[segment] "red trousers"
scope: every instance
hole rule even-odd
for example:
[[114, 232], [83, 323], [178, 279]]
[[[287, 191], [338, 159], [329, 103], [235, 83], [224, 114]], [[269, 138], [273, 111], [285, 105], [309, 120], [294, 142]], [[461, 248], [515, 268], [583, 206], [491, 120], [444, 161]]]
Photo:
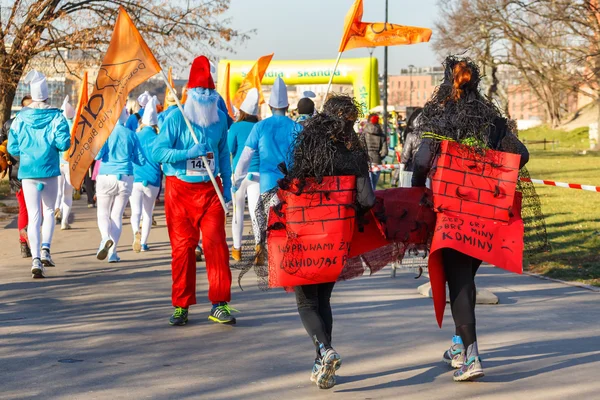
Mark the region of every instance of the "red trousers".
[[[232, 277], [229, 265], [229, 251], [226, 239], [224, 211], [212, 183], [187, 183], [169, 175], [166, 179], [165, 194], [165, 211], [168, 230], [172, 251], [172, 306], [187, 308], [191, 305], [196, 304], [196, 265], [195, 250], [199, 240], [200, 230], [202, 231], [203, 247], [209, 285], [208, 298], [212, 303], [229, 302]], [[220, 181], [217, 177], [219, 184], [222, 190]]]
[[19, 210], [17, 223], [19, 232], [19, 241], [22, 243], [27, 243], [27, 237], [24, 233], [25, 229], [28, 225], [28, 215], [24, 197], [23, 190], [19, 189], [16, 193], [16, 197], [18, 202], [18, 208]]

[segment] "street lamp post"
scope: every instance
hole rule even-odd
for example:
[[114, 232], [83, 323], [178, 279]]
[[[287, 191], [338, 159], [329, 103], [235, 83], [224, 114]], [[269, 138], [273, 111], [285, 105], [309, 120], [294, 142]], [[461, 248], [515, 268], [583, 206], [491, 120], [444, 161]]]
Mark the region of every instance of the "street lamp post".
[[413, 90], [412, 75], [412, 71], [415, 66], [411, 64], [411, 65], [408, 66], [409, 72], [409, 87], [410, 85], [409, 92], [409, 103], [408, 107], [412, 107], [412, 96]]
[[[388, 48], [387, 45], [384, 49], [384, 97], [383, 114], [384, 134], [387, 139], [388, 127], [388, 118], [387, 114], [388, 104]], [[388, 0], [385, 0], [385, 24], [387, 29], [388, 17]]]

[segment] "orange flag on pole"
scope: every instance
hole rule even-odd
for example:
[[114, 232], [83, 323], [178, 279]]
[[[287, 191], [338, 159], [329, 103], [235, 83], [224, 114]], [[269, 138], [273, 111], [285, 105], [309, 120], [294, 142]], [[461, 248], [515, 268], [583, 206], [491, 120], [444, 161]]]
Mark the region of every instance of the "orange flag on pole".
[[[79, 92], [78, 100], [77, 104], [75, 117], [73, 121], [73, 125], [71, 131], [71, 142], [72, 144], [76, 128], [78, 124], [81, 119], [81, 115], [83, 108], [88, 102], [88, 72], [85, 70], [82, 80]], [[65, 152], [64, 158], [67, 162], [69, 158], [69, 152]]]
[[116, 125], [127, 99], [128, 93], [140, 84], [161, 71], [160, 66], [123, 7], [120, 7], [113, 34], [109, 47], [101, 65], [93, 91], [87, 103], [82, 110], [77, 123], [74, 127], [74, 135], [68, 154], [71, 182], [76, 189], [80, 188], [84, 177], [97, 154]]
[[228, 111], [228, 115], [229, 114], [231, 118], [234, 118], [234, 112], [230, 94], [230, 63], [227, 63], [225, 73], [225, 100]]
[[[168, 99], [170, 96], [170, 90], [168, 86], [166, 87], [164, 104], [163, 108], [166, 110], [169, 106], [176, 105], [176, 101], [169, 101]], [[169, 67], [168, 74], [168, 80], [170, 84], [174, 89], [175, 87], [172, 76], [172, 67]]]
[[232, 101], [232, 105], [239, 109], [245, 98], [249, 90], [253, 88], [257, 89], [259, 93], [259, 104], [263, 104], [265, 102], [261, 88], [261, 82], [274, 54], [275, 53], [261, 57], [257, 61], [242, 82]]
[[180, 99], [181, 104], [185, 104], [187, 100], [187, 93], [188, 89], [187, 87], [187, 83], [183, 86], [182, 91], [181, 101]]
[[431, 29], [418, 27], [400, 25], [389, 23], [378, 23], [362, 22], [363, 12], [363, 0], [356, 0], [346, 16], [345, 21], [344, 33], [339, 48], [339, 52], [343, 52], [354, 48], [405, 45], [420, 43], [429, 41], [432, 33]]

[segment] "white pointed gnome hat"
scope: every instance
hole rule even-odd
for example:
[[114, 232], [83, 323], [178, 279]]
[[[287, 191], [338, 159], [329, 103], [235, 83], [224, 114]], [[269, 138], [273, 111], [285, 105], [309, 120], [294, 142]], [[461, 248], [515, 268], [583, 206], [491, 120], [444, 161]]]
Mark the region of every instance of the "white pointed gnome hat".
[[286, 84], [281, 77], [278, 77], [273, 86], [271, 91], [271, 95], [269, 101], [269, 105], [274, 108], [279, 109], [285, 108], [289, 106], [287, 90]]
[[63, 111], [63, 116], [68, 119], [71, 120], [75, 117], [76, 112], [74, 108], [72, 106], [69, 101], [69, 96], [67, 95], [64, 100], [62, 105], [61, 108]]
[[157, 111], [158, 99], [154, 95], [149, 101], [144, 109], [142, 120], [142, 124], [149, 126], [158, 125], [158, 115]]
[[47, 83], [46, 78], [43, 74], [35, 70], [31, 70], [26, 76], [23, 83], [30, 85], [30, 94], [33, 101], [44, 101], [48, 99], [48, 87]]
[[247, 114], [255, 116], [258, 115], [259, 98], [259, 94], [257, 88], [253, 88], [248, 91], [245, 99], [239, 109], [243, 111]]
[[146, 91], [140, 95], [137, 99], [138, 102], [141, 107], [145, 107], [151, 99], [152, 98], [151, 94], [147, 91]]

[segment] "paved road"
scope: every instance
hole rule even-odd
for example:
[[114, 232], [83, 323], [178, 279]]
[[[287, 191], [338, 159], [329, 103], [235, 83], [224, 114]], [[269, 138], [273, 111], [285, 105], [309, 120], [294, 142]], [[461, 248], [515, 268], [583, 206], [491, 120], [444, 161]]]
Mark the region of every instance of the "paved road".
[[[207, 321], [208, 303], [191, 308], [190, 325], [177, 329], [166, 324], [170, 313], [170, 252], [162, 207], [158, 211], [159, 226], [151, 232], [152, 252], [136, 254], [130, 250], [130, 227], [126, 225], [119, 248], [122, 262], [116, 265], [98, 261], [93, 257], [100, 238], [95, 223], [95, 210], [86, 209], [83, 200], [75, 202], [73, 230], [56, 232], [52, 254], [58, 265], [47, 280], [31, 280], [28, 260], [19, 258], [14, 222], [0, 232], [0, 375], [0, 398], [91, 399], [149, 398], [164, 399], [447, 399], [466, 398], [489, 399], [600, 399], [600, 294], [531, 277], [511, 275], [490, 267], [481, 269], [477, 282], [499, 296], [501, 305], [478, 307], [479, 339], [486, 375], [480, 382], [461, 384], [451, 382], [451, 371], [439, 361], [452, 335], [452, 320], [447, 314], [442, 331], [435, 324], [431, 300], [418, 295], [416, 289], [424, 280], [414, 280], [410, 274], [399, 274], [396, 279], [389, 278], [389, 271], [339, 284], [334, 291], [334, 345], [345, 359], [336, 388], [328, 391], [319, 390], [308, 380], [313, 354], [312, 345], [300, 323], [292, 296], [279, 290], [263, 293], [256, 288], [253, 277], [245, 278], [245, 292], [234, 286], [232, 305], [241, 311], [237, 327], [218, 326]], [[204, 270], [199, 266], [198, 299], [205, 299], [207, 286]]]

